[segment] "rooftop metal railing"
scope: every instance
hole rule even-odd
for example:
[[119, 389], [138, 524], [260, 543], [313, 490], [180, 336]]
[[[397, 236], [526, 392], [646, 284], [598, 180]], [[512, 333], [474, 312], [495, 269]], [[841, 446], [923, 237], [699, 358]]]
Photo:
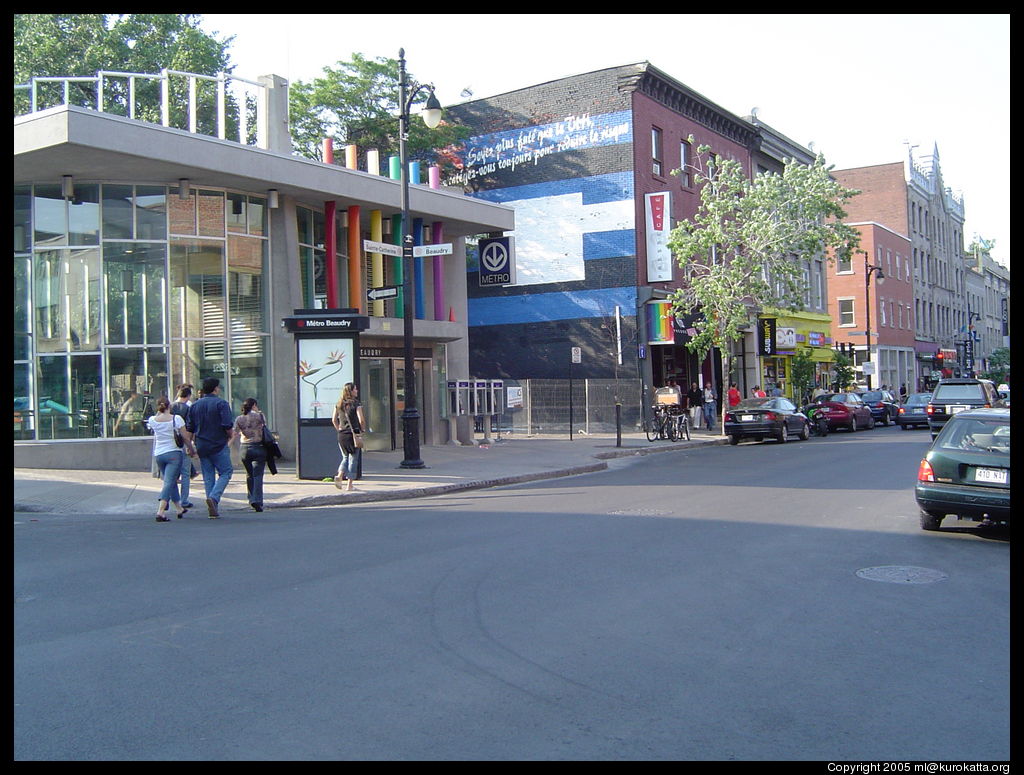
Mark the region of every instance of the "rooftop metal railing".
[[[240, 144], [268, 148], [263, 119], [267, 110], [267, 89], [265, 85], [222, 72], [212, 76], [165, 69], [156, 74], [99, 71], [95, 76], [36, 76], [25, 84], [15, 85], [15, 91], [26, 94], [28, 111], [19, 110], [19, 100], [15, 99], [15, 116], [61, 105], [75, 105], [124, 116], [134, 120], [152, 121], [167, 127], [228, 139], [229, 130]], [[159, 84], [159, 92], [145, 86], [155, 82]], [[22, 109], [26, 101], [24, 96], [20, 101]]]

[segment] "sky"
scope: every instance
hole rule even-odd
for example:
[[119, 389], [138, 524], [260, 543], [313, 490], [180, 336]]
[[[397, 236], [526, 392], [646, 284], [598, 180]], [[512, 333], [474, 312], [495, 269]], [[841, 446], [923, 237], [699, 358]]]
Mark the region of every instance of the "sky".
[[201, 26], [206, 32], [235, 38], [229, 49], [236, 76], [249, 79], [272, 73], [293, 81], [310, 81], [350, 55], [396, 58], [403, 47], [409, 72], [420, 82], [432, 82], [443, 105], [494, 95], [580, 73], [646, 61], [733, 114], [746, 117], [755, 106], [759, 119], [793, 140], [820, 152], [835, 169], [903, 162], [911, 147], [915, 155], [931, 155], [937, 146], [944, 184], [965, 201], [965, 248], [975, 235], [995, 241], [992, 257], [1009, 267], [1009, 66], [1010, 20], [1009, 14], [783, 14], [777, 15], [683, 14], [203, 14]]

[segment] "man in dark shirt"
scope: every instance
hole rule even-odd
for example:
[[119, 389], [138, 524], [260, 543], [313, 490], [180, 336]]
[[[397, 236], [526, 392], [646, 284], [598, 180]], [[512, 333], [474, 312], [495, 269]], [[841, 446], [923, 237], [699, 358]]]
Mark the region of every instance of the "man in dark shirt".
[[202, 386], [202, 397], [190, 407], [185, 428], [194, 435], [193, 442], [197, 451], [204, 480], [209, 517], [213, 519], [219, 517], [219, 502], [233, 472], [229, 446], [234, 434], [233, 428], [234, 420], [230, 406], [220, 395], [219, 380], [215, 378], [206, 378]]

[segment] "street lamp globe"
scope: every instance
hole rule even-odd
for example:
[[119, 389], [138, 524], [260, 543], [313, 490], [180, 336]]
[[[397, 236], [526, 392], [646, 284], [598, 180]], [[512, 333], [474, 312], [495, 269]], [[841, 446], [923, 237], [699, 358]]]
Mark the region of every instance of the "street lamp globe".
[[432, 89], [422, 112], [422, 117], [426, 126], [431, 129], [435, 129], [439, 125], [442, 115], [442, 108]]

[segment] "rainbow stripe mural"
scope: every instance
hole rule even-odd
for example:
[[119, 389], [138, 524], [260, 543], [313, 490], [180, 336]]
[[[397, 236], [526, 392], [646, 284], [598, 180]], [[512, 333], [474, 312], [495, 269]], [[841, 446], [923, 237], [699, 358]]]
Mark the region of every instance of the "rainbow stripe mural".
[[648, 337], [648, 344], [654, 345], [667, 344], [674, 344], [674, 338], [672, 306], [670, 301], [651, 301], [646, 304], [646, 318]]

